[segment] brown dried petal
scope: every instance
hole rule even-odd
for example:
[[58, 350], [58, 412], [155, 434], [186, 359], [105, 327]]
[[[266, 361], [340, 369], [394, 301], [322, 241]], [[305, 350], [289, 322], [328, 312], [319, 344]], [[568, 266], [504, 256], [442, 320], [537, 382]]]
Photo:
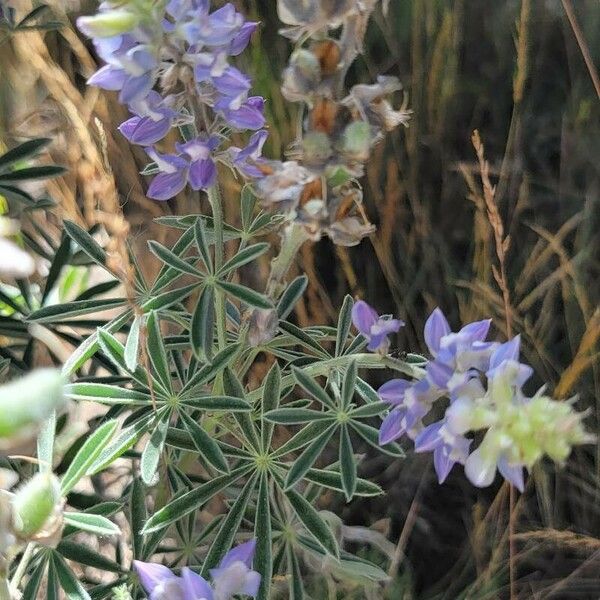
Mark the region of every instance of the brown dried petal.
[[335, 244], [343, 246], [354, 246], [360, 243], [363, 238], [373, 233], [376, 229], [374, 225], [370, 223], [366, 223], [355, 217], [347, 217], [347, 218], [337, 221], [330, 226], [327, 232], [330, 238]]

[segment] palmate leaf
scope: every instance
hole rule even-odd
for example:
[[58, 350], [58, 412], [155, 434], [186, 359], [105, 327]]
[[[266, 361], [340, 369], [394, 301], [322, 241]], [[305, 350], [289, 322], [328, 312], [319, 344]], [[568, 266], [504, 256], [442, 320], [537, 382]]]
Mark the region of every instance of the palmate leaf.
[[213, 380], [219, 372], [221, 372], [227, 365], [231, 363], [236, 356], [240, 348], [240, 344], [230, 344], [217, 354], [216, 354], [211, 364], [205, 366], [200, 369], [190, 377], [184, 386], [180, 395], [183, 400], [192, 397], [193, 390]]
[[209, 273], [213, 273], [214, 269], [211, 257], [205, 229], [203, 218], [197, 218], [194, 224], [194, 235], [195, 243], [205, 267]]
[[308, 349], [312, 350], [321, 358], [325, 359], [330, 358], [327, 352], [307, 333], [293, 324], [286, 321], [280, 321], [279, 328], [290, 336], [299, 344]]
[[278, 408], [280, 399], [281, 389], [281, 371], [277, 362], [274, 362], [265, 379], [265, 394], [260, 405], [261, 409], [261, 447], [265, 453], [270, 449], [274, 425], [265, 419], [265, 414]]
[[52, 141], [50, 138], [39, 138], [37, 139], [29, 140], [4, 153], [0, 157], [0, 171], [3, 172], [10, 166], [17, 162], [33, 157], [42, 149]]
[[156, 311], [149, 312], [146, 325], [147, 331], [147, 348], [149, 357], [155, 372], [164, 389], [169, 393], [172, 393], [172, 383], [171, 376], [167, 354], [163, 342], [162, 334]]
[[66, 233], [91, 260], [102, 267], [106, 267], [106, 253], [102, 247], [98, 244], [90, 234], [78, 225], [71, 221], [65, 220], [63, 224]]
[[149, 393], [112, 385], [99, 383], [90, 383], [85, 382], [81, 383], [67, 384], [65, 387], [65, 393], [68, 398], [79, 401], [92, 401], [110, 405], [122, 405], [142, 406], [151, 404], [152, 399]]
[[131, 527], [131, 542], [133, 555], [134, 559], [139, 559], [143, 558], [143, 540], [142, 529], [147, 518], [146, 503], [146, 490], [144, 485], [140, 478], [134, 477], [130, 488], [129, 505], [129, 520]]
[[30, 576], [26, 586], [23, 591], [23, 598], [32, 598], [30, 599], [38, 598], [38, 593], [48, 565], [48, 555], [43, 555], [38, 562]]
[[285, 493], [290, 504], [298, 518], [306, 529], [326, 552], [336, 557], [339, 557], [339, 548], [336, 540], [330, 528], [309, 502], [300, 494], [294, 490], [288, 489]]
[[302, 424], [320, 420], [331, 420], [335, 418], [333, 414], [329, 412], [318, 411], [305, 408], [291, 408], [285, 407], [280, 409], [275, 410], [265, 413], [264, 418], [271, 423], [286, 425]]
[[156, 241], [150, 240], [148, 244], [150, 251], [162, 261], [171, 268], [186, 274], [199, 278], [204, 278], [204, 274], [192, 264], [179, 256]]
[[342, 390], [342, 406], [345, 410], [349, 407], [355, 392], [357, 377], [357, 364], [354, 360], [350, 362], [344, 378]]
[[149, 534], [153, 532], [161, 530], [192, 512], [199, 509], [217, 494], [232, 485], [251, 470], [254, 466], [246, 464], [231, 471], [231, 473], [215, 478], [208, 482], [172, 500], [166, 505], [151, 516], [146, 523], [142, 532], [144, 534]]
[[89, 476], [94, 475], [104, 470], [131, 448], [132, 448], [141, 436], [147, 431], [149, 424], [155, 416], [151, 414], [141, 418], [131, 425], [125, 428], [114, 438], [110, 444], [106, 446], [94, 462], [89, 468], [87, 473]]
[[357, 483], [357, 467], [349, 432], [347, 424], [343, 424], [340, 430], [339, 460], [341, 473], [342, 485], [347, 502], [350, 502], [356, 491]]
[[[342, 482], [342, 476], [340, 472], [329, 468], [325, 469], [320, 469], [310, 468], [304, 476], [304, 479], [323, 487], [343, 493], [344, 489]], [[368, 497], [382, 495], [384, 492], [380, 486], [367, 480], [363, 479], [357, 478], [355, 493], [356, 496], [361, 496]]]
[[103, 571], [117, 573], [123, 573], [120, 565], [85, 545], [68, 540], [62, 540], [55, 550], [68, 560]]
[[269, 309], [274, 307], [271, 300], [264, 295], [249, 288], [235, 283], [219, 280], [215, 283], [219, 288], [229, 295], [237, 299], [250, 306], [262, 309]]
[[254, 560], [254, 567], [261, 575], [261, 582], [257, 598], [257, 600], [269, 600], [270, 596], [271, 581], [273, 570], [272, 541], [272, 530], [270, 504], [269, 479], [266, 472], [263, 472], [260, 477], [259, 489], [257, 498], [254, 535], [256, 542], [256, 548]]
[[297, 367], [292, 367], [292, 373], [294, 378], [299, 385], [316, 400], [328, 408], [335, 409], [335, 406], [332, 400], [325, 391], [313, 378], [308, 375], [301, 369]]
[[52, 552], [52, 564], [61, 587], [69, 600], [91, 600], [89, 595], [76, 576], [59, 553], [55, 552]]
[[164, 448], [171, 411], [167, 409], [158, 416], [158, 422], [147, 443], [142, 453], [140, 464], [140, 470], [142, 479], [145, 484], [149, 485], [153, 483], [155, 478], [159, 462]]
[[196, 448], [203, 458], [216, 469], [221, 472], [225, 473], [229, 473], [229, 466], [225, 457], [216, 441], [191, 417], [186, 412], [181, 412], [180, 417], [184, 426], [190, 435]]
[[129, 371], [135, 371], [138, 365], [138, 358], [140, 338], [141, 331], [144, 319], [144, 315], [136, 315], [131, 326], [125, 345], [124, 356], [125, 365]]
[[123, 298], [109, 298], [105, 299], [88, 300], [69, 302], [62, 304], [51, 305], [37, 310], [33, 312], [29, 315], [28, 320], [40, 323], [51, 323], [57, 319], [65, 320], [66, 319], [109, 310], [127, 305], [127, 299]]
[[260, 243], [248, 247], [240, 251], [226, 263], [222, 267], [217, 274], [217, 276], [222, 278], [226, 276], [231, 272], [238, 269], [242, 266], [254, 260], [266, 252], [270, 245], [266, 243]]
[[345, 345], [352, 322], [352, 310], [354, 303], [352, 297], [348, 295], [346, 295], [339, 314], [337, 328], [335, 352], [335, 356], [339, 356], [343, 354]]
[[103, 536], [110, 535], [121, 535], [121, 529], [105, 517], [101, 515], [85, 513], [65, 512], [64, 514], [65, 524], [72, 526], [79, 530]]
[[324, 431], [310, 443], [310, 444], [294, 462], [288, 472], [285, 483], [285, 489], [288, 490], [294, 486], [314, 464], [323, 451], [325, 447], [331, 438], [336, 428], [336, 425], [331, 425]]
[[67, 494], [87, 472], [89, 468], [108, 444], [118, 426], [118, 422], [115, 420], [106, 422], [102, 425], [90, 436], [79, 450], [71, 462], [61, 481], [61, 491], [63, 495]]
[[190, 323], [190, 338], [191, 348], [198, 360], [205, 362], [211, 362], [213, 354], [212, 350], [214, 339], [214, 324], [215, 316], [214, 287], [210, 285], [205, 286], [200, 295]]
[[209, 549], [204, 562], [202, 572], [207, 575], [209, 569], [215, 567], [232, 545], [245, 513], [250, 499], [255, 489], [257, 481], [257, 476], [255, 472], [246, 483], [233, 504], [229, 509], [224, 519], [214, 540]]
[[308, 279], [304, 274], [295, 278], [288, 286], [283, 293], [277, 305], [277, 311], [280, 319], [286, 319], [292, 311], [297, 303], [304, 293], [308, 284]]
[[289, 596], [290, 600], [304, 600], [304, 587], [299, 562], [296, 554], [291, 544], [287, 546], [288, 572], [290, 573], [289, 586]]

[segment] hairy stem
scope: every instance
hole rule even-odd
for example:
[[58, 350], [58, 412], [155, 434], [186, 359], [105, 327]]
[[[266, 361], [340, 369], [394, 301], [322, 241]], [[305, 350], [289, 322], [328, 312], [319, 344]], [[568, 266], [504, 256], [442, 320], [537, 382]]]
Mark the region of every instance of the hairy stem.
[[[214, 245], [215, 251], [214, 263], [215, 269], [217, 273], [223, 265], [224, 257], [223, 211], [221, 197], [218, 185], [214, 185], [208, 189], [208, 196], [212, 210], [215, 241]], [[226, 345], [226, 320], [225, 297], [221, 289], [215, 288], [215, 305], [217, 330], [218, 348], [221, 351]]]
[[271, 270], [268, 281], [266, 291], [268, 296], [275, 299], [280, 295], [283, 281], [303, 243], [308, 239], [307, 233], [303, 227], [297, 224], [291, 224], [282, 235], [282, 240], [279, 254], [273, 260], [271, 264]]
[[[33, 554], [35, 548], [35, 544], [30, 542], [26, 547], [24, 552], [19, 563], [11, 581], [10, 586], [13, 592], [16, 592], [26, 571]], [[0, 591], [0, 600], [5, 599]], [[10, 592], [8, 597], [10, 600]]]

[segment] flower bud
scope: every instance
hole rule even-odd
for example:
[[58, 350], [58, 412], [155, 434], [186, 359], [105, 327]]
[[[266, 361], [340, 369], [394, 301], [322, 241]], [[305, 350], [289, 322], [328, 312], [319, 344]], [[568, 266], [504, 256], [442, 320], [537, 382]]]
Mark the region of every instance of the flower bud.
[[64, 380], [59, 370], [52, 369], [39, 369], [20, 379], [11, 382], [0, 387], [0, 448], [5, 444], [2, 443], [29, 436], [35, 431], [42, 421], [49, 417], [53, 410], [61, 408], [65, 400], [64, 393]]
[[91, 16], [80, 17], [77, 21], [78, 28], [89, 37], [99, 38], [117, 36], [131, 31], [138, 23], [139, 17], [124, 9], [117, 9], [104, 12]]
[[273, 339], [276, 333], [279, 321], [278, 312], [274, 309], [254, 309], [250, 317], [249, 324], [248, 340], [250, 345], [254, 347], [264, 344]]
[[314, 131], [306, 134], [302, 142], [304, 160], [310, 165], [318, 165], [326, 162], [330, 157], [332, 153], [331, 143], [328, 135], [324, 132]]
[[45, 472], [36, 475], [16, 492], [12, 500], [13, 512], [13, 529], [18, 536], [24, 539], [29, 539], [42, 531], [55, 515], [61, 504], [61, 496], [59, 480], [51, 473]]
[[356, 121], [347, 126], [343, 134], [342, 151], [348, 159], [361, 162], [366, 162], [369, 157], [370, 150], [372, 143], [372, 133], [371, 126], [366, 121]]

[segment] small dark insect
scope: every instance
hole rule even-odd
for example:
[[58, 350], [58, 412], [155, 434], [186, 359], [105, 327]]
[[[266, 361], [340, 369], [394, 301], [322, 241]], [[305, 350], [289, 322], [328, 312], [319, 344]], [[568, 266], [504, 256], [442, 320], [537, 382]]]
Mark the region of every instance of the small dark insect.
[[406, 360], [408, 356], [408, 352], [404, 350], [396, 349], [391, 349], [388, 353], [390, 357], [403, 361], [405, 361]]

